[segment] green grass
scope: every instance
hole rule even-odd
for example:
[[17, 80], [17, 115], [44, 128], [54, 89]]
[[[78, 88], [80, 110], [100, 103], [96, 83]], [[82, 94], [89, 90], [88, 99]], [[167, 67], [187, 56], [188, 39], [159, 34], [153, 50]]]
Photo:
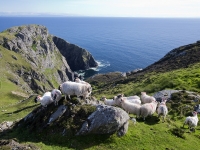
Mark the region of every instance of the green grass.
[[193, 91], [199, 93], [200, 93], [200, 78], [199, 80], [200, 74], [200, 63], [199, 63], [189, 67], [189, 68], [176, 70], [164, 73], [151, 73], [147, 74], [144, 76], [136, 78], [136, 79], [132, 77], [128, 77], [127, 79], [123, 79], [119, 81], [118, 80], [116, 85], [116, 83], [111, 83], [101, 82], [95, 81], [95, 86], [94, 90], [93, 95], [99, 99], [104, 95], [104, 96], [108, 96], [108, 98], [110, 98], [120, 93], [123, 93], [128, 96], [129, 95], [140, 95], [141, 90], [142, 91], [146, 91], [148, 94], [152, 94], [158, 91], [160, 91], [166, 89], [186, 90]]
[[[20, 143], [33, 143], [37, 146], [44, 150], [53, 149], [59, 149], [57, 150], [66, 149], [88, 149], [93, 150], [97, 149], [101, 150], [108, 149], [115, 149], [119, 150], [124, 149], [134, 149], [139, 150], [143, 149], [162, 150], [162, 149], [185, 150], [191, 149], [198, 150], [200, 139], [200, 128], [198, 127], [195, 133], [190, 131], [186, 127], [182, 128], [183, 119], [176, 121], [171, 120], [168, 118], [166, 122], [162, 123], [161, 121], [157, 120], [157, 116], [155, 115], [148, 119], [144, 122], [140, 119], [135, 125], [130, 119], [129, 124], [129, 128], [127, 134], [124, 136], [119, 138], [115, 134], [111, 135], [98, 135], [76, 136], [68, 138], [67, 136], [62, 136], [62, 133], [56, 133], [48, 134], [50, 133], [44, 130], [42, 134], [37, 135], [33, 133], [26, 132], [22, 130], [20, 136], [18, 132], [12, 132], [7, 138], [14, 138], [14, 137], [18, 139]], [[182, 138], [172, 132], [173, 129], [179, 129], [183, 130], [184, 139]]]

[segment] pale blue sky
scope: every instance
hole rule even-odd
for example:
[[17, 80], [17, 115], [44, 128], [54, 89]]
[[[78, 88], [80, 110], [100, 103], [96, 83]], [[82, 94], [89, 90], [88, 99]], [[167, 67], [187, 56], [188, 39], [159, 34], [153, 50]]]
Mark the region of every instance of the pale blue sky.
[[76, 16], [82, 16], [115, 17], [183, 17], [192, 18], [196, 17], [200, 18], [200, 0], [0, 0], [0, 16], [7, 15], [53, 15]]

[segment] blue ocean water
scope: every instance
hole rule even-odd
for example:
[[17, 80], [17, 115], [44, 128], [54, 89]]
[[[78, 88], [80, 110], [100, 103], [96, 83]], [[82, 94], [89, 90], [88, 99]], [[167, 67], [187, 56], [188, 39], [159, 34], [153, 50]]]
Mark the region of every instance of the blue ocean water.
[[54, 18], [48, 17], [44, 18], [40, 17], [0, 17], [0, 31], [2, 31], [13, 26], [17, 26], [29, 24], [38, 24], [46, 26], [51, 34], [55, 35], [64, 39], [69, 42], [77, 45], [89, 51], [99, 63], [99, 67], [91, 69], [86, 72], [86, 76], [90, 76], [97, 73], [106, 73], [115, 71], [126, 72], [140, 68], [144, 68], [162, 58], [166, 53], [175, 48], [185, 45], [193, 43], [200, 39], [200, 18], [196, 19], [160, 18], [105, 18], [97, 17], [99, 18], [87, 17], [60, 17]]

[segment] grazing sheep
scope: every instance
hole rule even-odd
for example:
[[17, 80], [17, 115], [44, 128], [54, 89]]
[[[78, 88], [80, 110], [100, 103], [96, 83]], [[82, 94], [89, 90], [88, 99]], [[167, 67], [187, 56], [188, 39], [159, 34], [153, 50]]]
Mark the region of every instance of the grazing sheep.
[[85, 84], [90, 84], [88, 82], [80, 80], [78, 77], [76, 77], [75, 82]]
[[[86, 84], [88, 87], [88, 89], [89, 87], [91, 92], [92, 92], [92, 88], [90, 84], [88, 82], [80, 80], [78, 77], [76, 77], [75, 82], [78, 83]], [[91, 94], [91, 93], [90, 92], [90, 94]]]
[[57, 106], [58, 105], [58, 101], [62, 98], [62, 94], [60, 90], [56, 89], [53, 89], [51, 93], [51, 97], [52, 97], [55, 105]]
[[114, 100], [116, 105], [121, 107], [121, 100], [122, 98], [132, 103], [141, 104], [141, 101], [139, 97], [137, 96], [124, 97], [124, 95], [122, 94], [120, 94], [116, 96], [115, 95]]
[[102, 97], [101, 100], [103, 100], [105, 105], [113, 106], [117, 105], [115, 103], [114, 97], [113, 99], [107, 99], [106, 97]]
[[140, 108], [140, 116], [143, 117], [144, 121], [146, 117], [152, 115], [156, 110], [157, 105], [157, 101], [152, 101], [151, 103], [147, 103], [143, 104]]
[[46, 106], [50, 104], [54, 101], [53, 100], [51, 96], [51, 92], [48, 92], [44, 93], [45, 94], [41, 97], [39, 94], [35, 99], [35, 103], [37, 103], [39, 101], [43, 107], [48, 107]]
[[121, 105], [124, 110], [128, 113], [130, 113], [136, 115], [137, 119], [140, 115], [140, 109], [141, 105], [129, 102], [129, 101], [122, 98], [121, 101]]
[[158, 114], [158, 118], [159, 118], [161, 114], [163, 117], [162, 121], [163, 119], [163, 123], [165, 121], [165, 117], [166, 117], [168, 113], [168, 109], [166, 105], [166, 101], [167, 100], [163, 101], [162, 102], [158, 104], [157, 112]]
[[113, 100], [115, 101], [115, 105], [117, 106], [121, 106], [121, 99], [123, 98], [123, 94], [118, 94], [120, 95], [114, 96]]
[[68, 81], [67, 81], [63, 83], [59, 86], [60, 91], [65, 95], [65, 99], [66, 101], [66, 97], [67, 95], [70, 99], [70, 95], [76, 95], [77, 97], [82, 96], [83, 96], [84, 101], [91, 93], [91, 87], [89, 87], [89, 86], [85, 84], [79, 83]]
[[124, 99], [130, 102], [131, 103], [133, 103], [141, 105], [141, 100], [139, 99], [134, 98], [130, 97], [121, 97]]
[[141, 92], [141, 100], [143, 104], [147, 103], [151, 103], [152, 101], [156, 101], [156, 99], [152, 96], [147, 95], [146, 92]]
[[190, 130], [193, 128], [195, 132], [195, 127], [196, 127], [198, 123], [198, 119], [197, 112], [195, 111], [191, 114], [193, 114], [192, 118], [191, 116], [186, 117], [185, 121], [183, 125], [183, 129], [184, 127], [184, 125], [187, 124]]

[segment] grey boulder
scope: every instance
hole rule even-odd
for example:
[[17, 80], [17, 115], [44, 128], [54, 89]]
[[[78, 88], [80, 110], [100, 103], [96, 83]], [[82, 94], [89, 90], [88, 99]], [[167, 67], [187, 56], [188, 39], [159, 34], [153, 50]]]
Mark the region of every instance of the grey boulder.
[[98, 107], [97, 105], [97, 110], [91, 114], [83, 124], [82, 127], [76, 135], [98, 134], [114, 134], [116, 131], [118, 136], [122, 136], [125, 135], [128, 130], [129, 119], [130, 119], [129, 115], [123, 110], [121, 108], [103, 105], [99, 105]]

